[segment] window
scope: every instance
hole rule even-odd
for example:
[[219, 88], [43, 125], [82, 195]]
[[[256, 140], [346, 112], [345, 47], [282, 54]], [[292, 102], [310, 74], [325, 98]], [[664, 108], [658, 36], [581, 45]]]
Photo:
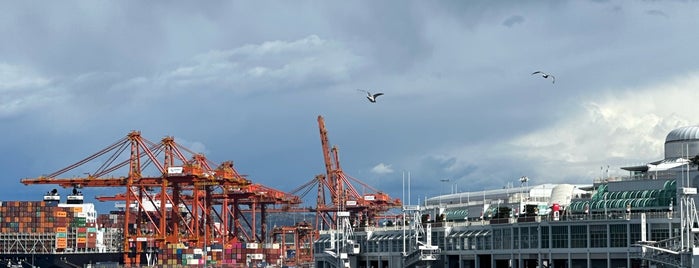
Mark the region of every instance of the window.
[[467, 238], [463, 238], [463, 249], [467, 250], [472, 249], [473, 249], [471, 245], [472, 243], [471, 244], [471, 239]]
[[555, 248], [567, 248], [568, 246], [568, 226], [552, 226], [551, 229], [551, 233], [552, 247]]
[[605, 225], [590, 225], [590, 247], [597, 248], [603, 247], [607, 247], [607, 226]]
[[609, 226], [610, 230], [610, 247], [628, 247], [628, 242], [627, 237], [628, 239], [627, 230], [627, 225], [625, 224], [613, 224]]
[[490, 250], [491, 248], [491, 239], [493, 239], [491, 235], [487, 232], [483, 234], [478, 236], [478, 245], [479, 245], [477, 249], [482, 250]]
[[441, 231], [437, 232], [433, 232], [433, 241], [437, 241], [437, 246], [442, 249], [446, 248], [445, 247], [445, 233], [444, 231]]
[[587, 246], [587, 226], [585, 225], [573, 225], [575, 226], [571, 226], [571, 248], [586, 248]]
[[521, 242], [521, 248], [524, 249], [530, 248], [529, 241], [529, 235], [530, 227], [523, 227], [520, 232]]
[[669, 228], [668, 224], [661, 223], [659, 224], [651, 224], [650, 236], [650, 240], [655, 241], [665, 240], [665, 239], [669, 238]]
[[540, 227], [541, 231], [541, 248], [549, 248], [549, 236], [550, 238], [549, 231], [549, 226], [542, 226]]
[[485, 235], [484, 233], [484, 249], [486, 250], [490, 250], [491, 248], [491, 239], [492, 239], [491, 235], [488, 234], [490, 233], [486, 233]]
[[503, 245], [502, 229], [494, 229], [493, 232], [493, 249], [502, 249], [504, 248]]
[[529, 230], [530, 244], [530, 248], [538, 248], [538, 231], [539, 227], [530, 227]]
[[631, 242], [632, 243], [636, 243], [636, 242], [641, 240], [641, 225], [639, 224], [630, 224], [629, 227], [629, 238]]
[[502, 230], [503, 244], [503, 248], [506, 249], [512, 249], [512, 229], [508, 228]]

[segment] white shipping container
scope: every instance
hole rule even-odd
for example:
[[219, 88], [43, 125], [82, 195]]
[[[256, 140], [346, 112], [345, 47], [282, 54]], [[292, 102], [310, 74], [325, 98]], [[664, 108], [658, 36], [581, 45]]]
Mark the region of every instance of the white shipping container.
[[183, 167], [168, 167], [168, 171], [167, 169], [168, 174], [181, 174], [183, 171]]
[[264, 255], [262, 254], [248, 254], [246, 255], [247, 259], [256, 260], [260, 260], [264, 259]]

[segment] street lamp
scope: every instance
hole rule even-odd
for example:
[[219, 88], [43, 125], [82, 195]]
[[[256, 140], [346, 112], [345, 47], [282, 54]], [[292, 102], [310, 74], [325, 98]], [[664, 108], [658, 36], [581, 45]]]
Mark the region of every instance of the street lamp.
[[523, 176], [519, 178], [520, 182], [520, 203], [518, 211], [518, 216], [522, 214], [522, 210], [524, 210], [523, 203], [523, 185], [529, 181], [527, 180], [529, 180], [527, 176]]
[[443, 178], [445, 179], [440, 179], [440, 183], [441, 182], [445, 183], [443, 185], [442, 193], [440, 193], [440, 205], [442, 205], [442, 197], [446, 191], [445, 190], [446, 183], [450, 181], [448, 178]]
[[442, 179], [440, 179], [440, 181], [445, 183], [450, 181], [450, 179], [446, 178]]
[[519, 177], [521, 178], [519, 179], [522, 184], [529, 182], [527, 181], [529, 180], [527, 176], [521, 176], [523, 177]]

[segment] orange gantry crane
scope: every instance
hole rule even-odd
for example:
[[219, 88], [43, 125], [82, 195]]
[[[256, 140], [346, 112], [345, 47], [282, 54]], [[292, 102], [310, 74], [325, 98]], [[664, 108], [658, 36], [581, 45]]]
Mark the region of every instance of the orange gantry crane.
[[[317, 185], [316, 230], [332, 229], [337, 228], [337, 211], [349, 211], [351, 216], [350, 220], [354, 226], [373, 226], [378, 224], [377, 219], [393, 208], [399, 208], [402, 204], [400, 199], [393, 199], [386, 193], [379, 191], [357, 179], [351, 177], [344, 173], [340, 165], [339, 155], [337, 146], [330, 147], [324, 120], [322, 116], [317, 116], [326, 173], [318, 175], [312, 180], [292, 191], [291, 193], [300, 193], [302, 197]], [[357, 183], [370, 192], [360, 194], [351, 182]], [[331, 200], [325, 200], [328, 195]]]
[[[133, 131], [125, 137], [104, 149], [74, 164], [46, 176], [22, 179], [24, 185], [39, 184], [51, 184], [65, 187], [118, 187], [126, 190], [112, 197], [98, 197], [103, 201], [121, 200], [125, 202], [124, 225], [124, 260], [127, 265], [140, 265], [140, 252], [156, 249], [164, 252], [169, 244], [184, 243], [200, 248], [215, 243], [226, 244], [230, 242], [266, 242], [266, 207], [279, 205], [287, 209], [301, 203], [300, 198], [259, 184], [254, 184], [236, 171], [231, 160], [217, 166], [205, 157], [177, 144], [172, 137], [163, 138], [160, 143], [154, 143], [142, 137], [139, 131]], [[58, 178], [66, 173], [88, 163], [106, 157], [97, 169], [83, 177]], [[118, 171], [127, 172], [125, 176], [118, 177], [108, 175]], [[259, 227], [256, 220], [259, 213], [261, 219]], [[120, 160], [127, 151], [128, 155], [125, 160]], [[214, 226], [217, 221], [221, 226]], [[261, 234], [255, 233], [260, 228]], [[240, 207], [247, 205], [247, 209]], [[241, 221], [248, 225], [243, 226]]]

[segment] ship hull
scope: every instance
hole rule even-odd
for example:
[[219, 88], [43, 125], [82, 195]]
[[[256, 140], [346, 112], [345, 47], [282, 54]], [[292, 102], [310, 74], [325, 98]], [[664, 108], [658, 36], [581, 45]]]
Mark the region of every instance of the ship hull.
[[58, 268], [66, 268], [85, 267], [90, 264], [94, 267], [116, 267], [116, 264], [123, 263], [123, 253], [77, 253], [49, 254], [45, 253], [41, 254], [27, 254], [14, 253], [10, 254], [0, 254], [0, 266], [6, 266], [10, 260], [11, 265], [21, 264], [24, 267], [31, 267], [32, 265], [36, 267], [47, 268], [55, 267]]

